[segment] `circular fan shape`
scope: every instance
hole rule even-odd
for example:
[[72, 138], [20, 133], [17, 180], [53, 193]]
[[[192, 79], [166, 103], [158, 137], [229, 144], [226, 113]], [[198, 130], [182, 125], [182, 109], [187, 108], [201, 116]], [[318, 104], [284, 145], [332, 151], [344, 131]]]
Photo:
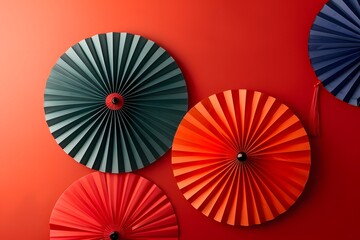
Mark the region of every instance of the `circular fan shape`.
[[271, 220], [288, 209], [296, 200], [302, 192], [308, 178], [310, 166], [310, 147], [307, 134], [298, 118], [283, 104], [274, 98], [259, 92], [246, 90], [231, 90], [213, 95], [195, 105], [185, 116], [176, 132], [172, 149], [172, 162], [173, 170], [178, 186], [186, 199], [197, 209], [207, 216], [221, 222], [231, 225], [240, 225], [247, 226], [261, 223]]
[[46, 85], [44, 106], [47, 123], [53, 136], [66, 153], [82, 164], [90, 168], [104, 172], [128, 172], [142, 168], [153, 162], [165, 153], [171, 146], [174, 135], [179, 123], [187, 110], [187, 92], [185, 80], [178, 66], [172, 57], [162, 48], [153, 42], [140, 36], [126, 33], [105, 33], [81, 41], [67, 50], [58, 60], [51, 72]]
[[327, 90], [339, 99], [352, 105], [360, 106], [360, 8], [359, 1], [351, 0], [330, 0], [322, 9], [316, 18], [310, 31], [309, 46], [309, 53], [312, 65], [317, 76]]
[[82, 178], [73, 184], [64, 192], [55, 205], [50, 218], [50, 239], [80, 240], [83, 239], [90, 240], [109, 239], [114, 240], [129, 239], [178, 239], [178, 226], [176, 216], [172, 206], [168, 199], [160, 189], [154, 184], [148, 180], [142, 177], [131, 173], [127, 173], [118, 175], [107, 173], [95, 172]]

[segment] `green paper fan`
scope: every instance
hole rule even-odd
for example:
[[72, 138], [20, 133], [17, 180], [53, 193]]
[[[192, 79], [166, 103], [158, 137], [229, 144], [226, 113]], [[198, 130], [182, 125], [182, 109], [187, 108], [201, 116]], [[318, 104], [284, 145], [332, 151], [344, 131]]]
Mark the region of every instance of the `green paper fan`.
[[152, 41], [140, 36], [127, 33], [107, 33], [97, 35], [83, 40], [70, 48], [60, 57], [51, 72], [46, 84], [44, 103], [46, 121], [53, 136], [62, 149], [77, 161], [90, 168], [104, 172], [116, 173], [133, 171], [147, 166], [163, 155], [171, 146], [175, 132], [188, 107], [186, 83], [181, 71], [173, 58], [162, 48]]

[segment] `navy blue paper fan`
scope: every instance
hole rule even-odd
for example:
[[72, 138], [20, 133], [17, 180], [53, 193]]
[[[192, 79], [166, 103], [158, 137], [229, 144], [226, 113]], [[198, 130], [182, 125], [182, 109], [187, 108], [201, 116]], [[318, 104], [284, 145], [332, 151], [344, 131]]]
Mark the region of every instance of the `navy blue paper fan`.
[[352, 105], [360, 106], [360, 4], [358, 0], [331, 0], [324, 6], [317, 16], [310, 31], [309, 44], [309, 54], [312, 66], [318, 78], [326, 89], [339, 99]]

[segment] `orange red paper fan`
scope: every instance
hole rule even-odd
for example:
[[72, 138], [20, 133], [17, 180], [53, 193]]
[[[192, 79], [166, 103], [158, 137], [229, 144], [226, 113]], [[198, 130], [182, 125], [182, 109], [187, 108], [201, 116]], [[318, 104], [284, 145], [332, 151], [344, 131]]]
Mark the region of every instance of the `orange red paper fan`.
[[288, 209], [297, 199], [303, 190], [308, 178], [310, 166], [310, 147], [307, 134], [300, 121], [289, 108], [273, 97], [256, 91], [242, 90], [229, 90], [209, 97], [198, 103], [186, 114], [177, 131], [174, 140], [172, 150], [172, 167], [178, 186], [186, 199], [197, 209], [207, 216], [223, 223], [247, 226], [262, 223], [273, 219]]

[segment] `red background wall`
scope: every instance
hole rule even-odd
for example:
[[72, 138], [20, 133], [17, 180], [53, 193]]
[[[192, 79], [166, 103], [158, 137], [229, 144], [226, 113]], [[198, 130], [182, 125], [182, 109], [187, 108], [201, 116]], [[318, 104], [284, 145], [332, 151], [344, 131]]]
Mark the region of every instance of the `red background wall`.
[[[71, 46], [84, 38], [100, 33], [112, 31], [127, 31], [152, 39], [170, 52], [182, 69], [188, 85], [190, 106], [210, 95], [227, 89], [244, 88], [261, 91], [277, 98], [290, 107], [309, 129], [308, 114], [314, 84], [317, 80], [308, 60], [307, 41], [310, 27], [316, 15], [327, 0], [269, 0], [248, 1], [212, 0], [202, 1], [188, 0], [170, 1], [166, 0], [52, 1], [34, 0], [30, 1], [0, 0], [0, 173], [0, 239], [28, 239], [35, 240], [48, 239], [49, 232], [48, 221], [54, 203], [64, 190], [73, 182], [92, 171], [72, 160], [56, 143], [46, 125], [43, 108], [43, 92], [48, 75], [59, 56]], [[320, 97], [321, 137], [310, 137], [312, 152], [312, 165], [309, 180], [304, 192], [295, 204], [285, 213], [274, 220], [259, 226], [251, 227], [231, 227], [207, 218], [192, 208], [181, 195], [172, 176], [170, 152], [150, 166], [137, 172], [155, 182], [166, 192], [173, 203], [178, 216], [181, 240], [212, 239], [293, 239], [359, 239], [360, 194], [359, 190], [360, 180], [359, 127], [360, 109], [341, 102], [321, 88]]]

